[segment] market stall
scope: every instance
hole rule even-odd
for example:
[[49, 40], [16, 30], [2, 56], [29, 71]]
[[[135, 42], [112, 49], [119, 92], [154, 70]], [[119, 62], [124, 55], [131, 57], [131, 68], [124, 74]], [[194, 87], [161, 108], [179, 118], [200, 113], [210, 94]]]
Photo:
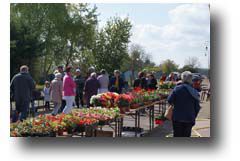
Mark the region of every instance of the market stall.
[[[166, 110], [167, 103], [166, 99], [172, 89], [169, 84], [165, 84], [161, 89], [155, 90], [149, 90], [135, 89], [130, 92], [122, 94], [112, 93], [114, 92], [108, 92], [96, 95], [91, 97], [90, 103], [94, 106], [90, 108], [77, 109], [73, 109], [71, 113], [67, 114], [59, 114], [55, 116], [48, 114], [44, 115], [40, 115], [34, 118], [29, 118], [23, 122], [11, 123], [11, 136], [21, 137], [32, 136], [30, 137], [36, 136], [43, 137], [41, 136], [70, 137], [95, 137], [102, 136], [106, 133], [113, 137], [121, 137], [124, 126], [123, 125], [124, 120], [126, 116], [133, 118], [134, 124], [135, 135], [136, 137], [142, 125], [140, 125], [142, 116], [148, 118], [149, 122], [149, 126], [148, 131], [153, 130], [155, 121], [156, 115], [160, 115], [163, 116]], [[109, 127], [112, 131], [105, 131], [105, 127]], [[158, 110], [156, 113], [155, 108], [158, 105]], [[142, 114], [144, 110], [144, 116]]]

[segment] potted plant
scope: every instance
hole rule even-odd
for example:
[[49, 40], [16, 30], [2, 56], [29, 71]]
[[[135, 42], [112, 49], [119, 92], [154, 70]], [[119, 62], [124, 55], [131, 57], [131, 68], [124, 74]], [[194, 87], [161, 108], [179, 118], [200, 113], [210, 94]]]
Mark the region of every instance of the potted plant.
[[164, 121], [166, 120], [164, 116], [160, 115], [156, 117], [155, 120], [155, 124], [159, 125], [163, 125]]
[[127, 94], [120, 94], [116, 99], [115, 101], [118, 106], [120, 109], [120, 113], [124, 114], [124, 113], [129, 111], [129, 107], [132, 100], [132, 96], [131, 96]]

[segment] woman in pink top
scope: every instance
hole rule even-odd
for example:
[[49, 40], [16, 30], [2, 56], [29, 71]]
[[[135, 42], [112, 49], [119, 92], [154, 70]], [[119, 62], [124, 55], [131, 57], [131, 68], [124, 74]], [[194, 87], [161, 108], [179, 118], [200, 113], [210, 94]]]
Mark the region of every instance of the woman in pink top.
[[63, 113], [67, 114], [70, 113], [73, 107], [74, 100], [75, 96], [75, 91], [76, 85], [73, 79], [72, 78], [71, 73], [72, 75], [71, 70], [72, 68], [71, 67], [67, 67], [66, 70], [66, 74], [63, 79], [63, 98], [66, 102], [66, 105], [64, 109], [63, 108]]

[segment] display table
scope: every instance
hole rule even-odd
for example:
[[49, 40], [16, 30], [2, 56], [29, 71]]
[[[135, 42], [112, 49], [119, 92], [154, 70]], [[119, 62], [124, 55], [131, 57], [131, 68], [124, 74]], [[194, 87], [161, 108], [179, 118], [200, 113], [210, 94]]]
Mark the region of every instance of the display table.
[[141, 106], [135, 109], [130, 109], [130, 111], [125, 113], [124, 115], [127, 116], [132, 116], [130, 117], [134, 118], [135, 124], [135, 136], [137, 136], [138, 131], [140, 128], [141, 115], [142, 111], [145, 111], [149, 119], [149, 131], [152, 131], [154, 127], [154, 116], [155, 112], [154, 107], [155, 105], [159, 105], [159, 111], [165, 111], [164, 109], [160, 109], [160, 108], [164, 108], [164, 106], [162, 106], [163, 102], [164, 101], [154, 101], [154, 102]]

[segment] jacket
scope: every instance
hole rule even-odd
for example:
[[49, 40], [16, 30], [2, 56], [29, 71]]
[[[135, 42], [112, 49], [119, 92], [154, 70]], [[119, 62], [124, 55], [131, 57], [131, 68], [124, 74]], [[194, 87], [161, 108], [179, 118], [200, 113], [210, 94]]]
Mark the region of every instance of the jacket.
[[35, 87], [35, 83], [29, 73], [18, 73], [13, 77], [10, 85], [10, 89], [14, 99], [17, 102], [21, 102], [30, 101], [32, 97], [32, 93]]
[[149, 80], [148, 89], [154, 90], [157, 89], [157, 81], [154, 77], [154, 79]]
[[63, 96], [73, 96], [77, 95], [75, 93], [76, 83], [75, 83], [70, 75], [70, 74], [67, 73], [64, 77], [63, 80]]
[[51, 83], [51, 93], [50, 91], [51, 100], [54, 102], [60, 103], [62, 102], [62, 98], [63, 82], [60, 80], [54, 79]]
[[98, 76], [98, 78], [97, 78], [99, 82], [101, 90], [102, 89], [108, 89], [109, 82], [109, 78], [108, 75], [104, 74], [105, 75], [101, 74], [103, 75]]
[[119, 87], [117, 87], [119, 88], [115, 87], [116, 77], [113, 77], [110, 81], [109, 88], [110, 92], [115, 92], [120, 94], [121, 92], [122, 94], [122, 89], [124, 86], [124, 82], [122, 78], [120, 76], [119, 79]]
[[84, 89], [85, 95], [87, 98], [91, 98], [91, 96], [96, 95], [97, 95], [98, 89], [100, 85], [99, 84], [98, 80], [95, 78], [90, 77], [86, 80]]
[[82, 93], [84, 88], [85, 80], [80, 74], [78, 77], [77, 75], [74, 79], [74, 80], [76, 84], [76, 94], [78, 94]]
[[189, 85], [184, 83], [175, 87], [171, 94], [168, 97], [168, 103], [174, 106], [173, 111], [172, 121], [185, 122], [192, 123], [193, 125], [195, 124], [195, 120], [199, 112], [200, 108], [200, 106], [199, 95], [197, 91]]

